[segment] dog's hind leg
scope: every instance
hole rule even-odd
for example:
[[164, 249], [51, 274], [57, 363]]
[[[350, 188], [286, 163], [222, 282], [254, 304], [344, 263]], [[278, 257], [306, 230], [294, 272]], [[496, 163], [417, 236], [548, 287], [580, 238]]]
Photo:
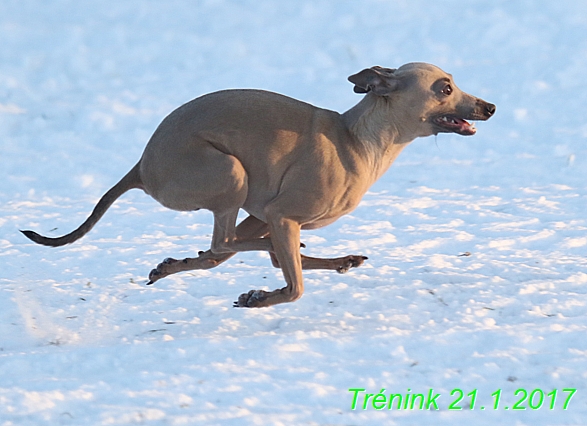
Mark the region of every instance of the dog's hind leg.
[[[366, 256], [358, 255], [352, 255], [336, 258], [318, 258], [301, 255], [302, 261], [302, 269], [307, 270], [315, 270], [319, 269], [324, 270], [334, 270], [340, 273], [346, 273], [349, 269], [361, 266], [367, 258]], [[270, 253], [273, 266], [277, 268], [280, 268], [279, 262], [274, 254]]]

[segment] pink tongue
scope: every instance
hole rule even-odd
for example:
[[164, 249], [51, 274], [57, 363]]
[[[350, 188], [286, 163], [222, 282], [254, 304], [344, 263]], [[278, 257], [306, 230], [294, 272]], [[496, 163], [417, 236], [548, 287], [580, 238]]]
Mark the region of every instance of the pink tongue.
[[460, 119], [456, 119], [457, 122], [460, 128], [461, 133], [472, 135], [476, 133], [476, 129], [474, 128], [465, 120]]

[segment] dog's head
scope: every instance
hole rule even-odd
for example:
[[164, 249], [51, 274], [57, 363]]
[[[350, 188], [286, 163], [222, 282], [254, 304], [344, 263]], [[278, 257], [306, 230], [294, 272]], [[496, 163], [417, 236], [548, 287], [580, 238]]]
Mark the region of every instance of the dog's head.
[[440, 133], [455, 133], [466, 136], [476, 134], [476, 128], [466, 120], [487, 120], [495, 113], [496, 107], [492, 104], [461, 91], [455, 84], [451, 75], [432, 65], [424, 63], [409, 63], [397, 69], [384, 68], [376, 66], [362, 71], [349, 77], [349, 81], [355, 84], [354, 91], [358, 93], [368, 93], [389, 99], [395, 115], [400, 114], [403, 122], [412, 122], [416, 131], [417, 136], [427, 136]]

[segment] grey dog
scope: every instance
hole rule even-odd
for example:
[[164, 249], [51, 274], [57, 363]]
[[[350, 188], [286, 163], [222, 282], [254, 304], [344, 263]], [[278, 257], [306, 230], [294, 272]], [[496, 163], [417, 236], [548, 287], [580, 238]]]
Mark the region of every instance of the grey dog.
[[[210, 249], [193, 258], [179, 260], [168, 258], [149, 273], [150, 284], [168, 275], [182, 271], [213, 268], [241, 251], [269, 251], [274, 266], [281, 267], [287, 286], [273, 291], [253, 290], [239, 296], [236, 307], [264, 307], [297, 300], [303, 295], [302, 269], [327, 269], [344, 272], [363, 263], [366, 257], [357, 255], [326, 259], [303, 256], [300, 252], [300, 230], [324, 227], [352, 211], [372, 184], [386, 171], [402, 150], [413, 139], [445, 132], [472, 136], [477, 130], [466, 120], [486, 120], [494, 114], [496, 106], [459, 90], [451, 76], [435, 66], [424, 63], [409, 63], [397, 69], [371, 67], [349, 77], [356, 93], [366, 94], [359, 103], [343, 114], [320, 108], [271, 92], [256, 90], [226, 90], [202, 96], [178, 108], [166, 117], [150, 139], [140, 160], [123, 178], [102, 197], [87, 220], [76, 230], [60, 238], [46, 238], [32, 231], [22, 232], [34, 242], [49, 246], [60, 246], [74, 242], [89, 231], [118, 197], [132, 188], [139, 188], [168, 208], [181, 211], [210, 210], [214, 216], [214, 230]], [[250, 216], [236, 225], [239, 209], [245, 210]]]

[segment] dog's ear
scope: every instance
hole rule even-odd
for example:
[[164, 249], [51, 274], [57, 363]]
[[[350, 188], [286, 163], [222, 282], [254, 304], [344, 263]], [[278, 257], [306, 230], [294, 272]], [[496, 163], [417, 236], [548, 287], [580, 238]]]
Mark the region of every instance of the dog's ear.
[[381, 96], [385, 96], [389, 95], [399, 87], [399, 79], [394, 75], [395, 69], [385, 68], [377, 66], [365, 69], [358, 73], [348, 77], [348, 80], [355, 85], [353, 92], [363, 94], [371, 91], [377, 95]]

